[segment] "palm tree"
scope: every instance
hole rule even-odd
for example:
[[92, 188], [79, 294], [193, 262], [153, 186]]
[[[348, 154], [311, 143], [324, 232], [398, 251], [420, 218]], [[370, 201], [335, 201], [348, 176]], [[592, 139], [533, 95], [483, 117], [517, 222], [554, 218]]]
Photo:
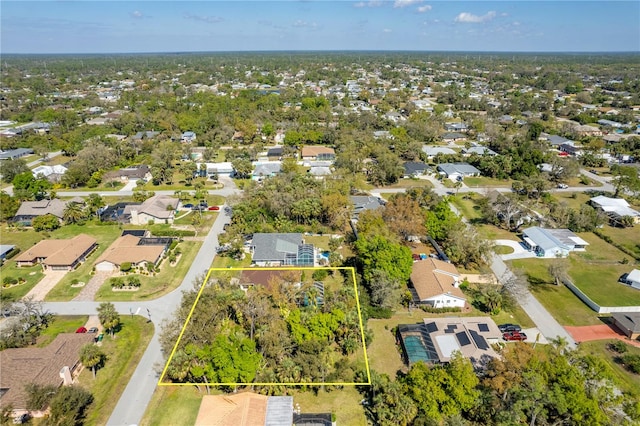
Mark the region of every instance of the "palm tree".
[[88, 344], [83, 346], [80, 352], [80, 359], [83, 365], [87, 367], [92, 369], [94, 380], [96, 376], [96, 368], [104, 361], [105, 355], [97, 345], [93, 344]]
[[96, 216], [100, 221], [99, 209], [105, 206], [105, 201], [100, 195], [96, 193], [89, 194], [87, 201], [87, 206], [89, 210], [92, 214], [96, 214]]
[[114, 337], [114, 330], [120, 323], [120, 317], [113, 304], [109, 302], [104, 302], [99, 305], [98, 309], [98, 315], [100, 322], [104, 328], [110, 331], [112, 338]]
[[63, 214], [63, 219], [66, 224], [78, 223], [85, 219], [85, 214], [80, 204], [75, 202], [71, 202], [66, 205]]

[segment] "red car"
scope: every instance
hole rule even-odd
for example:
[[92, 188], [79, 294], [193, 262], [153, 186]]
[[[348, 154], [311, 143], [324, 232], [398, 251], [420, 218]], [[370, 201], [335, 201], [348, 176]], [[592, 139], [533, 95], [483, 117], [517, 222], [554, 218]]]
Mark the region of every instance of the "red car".
[[220, 207], [218, 206], [212, 206], [208, 207], [208, 210], [213, 211], [219, 211], [220, 209]]
[[76, 333], [87, 333], [87, 329], [83, 326], [79, 327], [75, 332]]
[[512, 331], [514, 332], [507, 332], [503, 334], [503, 339], [506, 341], [525, 341], [527, 338], [526, 334], [522, 332]]

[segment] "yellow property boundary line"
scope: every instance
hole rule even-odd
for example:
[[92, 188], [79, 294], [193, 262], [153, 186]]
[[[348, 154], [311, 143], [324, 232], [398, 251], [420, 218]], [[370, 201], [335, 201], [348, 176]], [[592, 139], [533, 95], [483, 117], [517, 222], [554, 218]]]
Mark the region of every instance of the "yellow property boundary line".
[[[261, 267], [249, 268], [229, 267], [227, 268], [210, 268], [198, 293], [194, 303], [181, 330], [177, 340], [167, 361], [157, 384], [159, 386], [200, 386], [204, 384], [211, 386], [251, 386], [255, 385], [266, 386], [348, 386], [371, 385], [371, 378], [366, 346], [363, 319], [360, 304], [354, 267]], [[307, 382], [287, 383], [275, 382], [227, 383], [181, 383], [163, 382], [168, 368], [194, 312], [204, 289], [206, 286], [212, 273], [221, 271], [266, 270], [346, 270], [351, 272], [356, 301], [360, 330], [361, 339], [367, 377], [367, 382]]]

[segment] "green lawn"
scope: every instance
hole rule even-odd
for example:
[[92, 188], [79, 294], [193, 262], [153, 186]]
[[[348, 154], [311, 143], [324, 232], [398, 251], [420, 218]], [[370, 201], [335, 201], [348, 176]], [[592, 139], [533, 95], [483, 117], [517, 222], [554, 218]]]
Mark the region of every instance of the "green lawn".
[[107, 356], [107, 360], [103, 367], [97, 371], [95, 380], [90, 369], [84, 369], [78, 379], [81, 385], [88, 388], [94, 396], [94, 401], [89, 410], [85, 423], [87, 425], [105, 425], [130, 379], [142, 356], [154, 332], [153, 324], [148, 322], [145, 318], [138, 316], [121, 316], [122, 327], [113, 340], [109, 335], [105, 335], [101, 348]]
[[61, 315], [59, 316], [55, 316], [52, 322], [41, 334], [38, 338], [37, 343], [37, 347], [44, 347], [54, 340], [57, 335], [61, 333], [72, 333], [80, 327], [85, 325], [88, 319], [88, 316], [65, 316]]
[[[605, 360], [610, 367], [610, 371], [614, 380], [623, 392], [627, 392], [640, 395], [640, 375], [634, 374], [628, 371], [614, 360], [619, 355], [607, 349], [608, 344], [615, 342], [615, 340], [599, 340], [601, 341], [583, 342], [580, 345], [580, 350], [599, 357]], [[640, 348], [629, 345], [627, 345], [628, 353], [640, 355]]]
[[479, 234], [485, 238], [489, 240], [501, 239], [505, 239], [517, 241], [520, 241], [520, 239], [516, 233], [508, 231], [504, 229], [491, 224], [476, 224], [475, 227]]
[[638, 257], [640, 257], [640, 225], [628, 228], [622, 228], [606, 225], [599, 231], [603, 234], [611, 238], [615, 243], [620, 245], [631, 251], [633, 253]]
[[511, 188], [513, 181], [509, 179], [498, 179], [487, 177], [481, 177], [468, 177], [464, 179], [464, 183], [469, 187], [507, 187]]
[[362, 396], [355, 386], [346, 386], [339, 390], [325, 391], [319, 390], [317, 394], [307, 391], [294, 390], [291, 394], [293, 397], [294, 406], [299, 405], [302, 412], [313, 413], [329, 413], [334, 412], [336, 415], [336, 425], [342, 425], [365, 426], [367, 423], [363, 407], [360, 403]]
[[17, 267], [15, 261], [9, 260], [0, 270], [0, 276], [4, 279], [5, 277], [24, 278], [25, 282], [6, 288], [2, 287], [0, 290], [2, 293], [2, 299], [5, 300], [15, 301], [25, 296], [44, 276], [41, 265], [37, 265], [30, 267]]
[[200, 241], [184, 241], [177, 246], [182, 252], [181, 257], [175, 266], [170, 266], [166, 259], [160, 266], [160, 272], [153, 276], [137, 275], [140, 277], [141, 285], [140, 289], [136, 291], [112, 291], [109, 280], [104, 283], [98, 291], [95, 298], [96, 301], [122, 301], [145, 300], [154, 299], [162, 296], [172, 291], [181, 284], [186, 274], [199, 250], [202, 244]]
[[240, 260], [237, 260], [231, 257], [218, 255], [215, 257], [211, 265], [211, 268], [246, 268], [250, 267], [251, 263], [251, 254], [246, 254], [244, 259]]
[[170, 425], [192, 425], [195, 423], [202, 398], [204, 394], [198, 391], [195, 386], [162, 386], [156, 388], [151, 400], [147, 407], [141, 422], [141, 426]]
[[384, 186], [384, 188], [408, 188], [421, 187], [432, 188], [433, 184], [428, 180], [424, 179], [412, 178], [408, 178], [406, 179], [401, 179], [397, 182], [393, 184]]
[[508, 246], [503, 246], [499, 245], [494, 248], [494, 252], [499, 255], [503, 255], [510, 254], [514, 252], [514, 250], [512, 247]]
[[472, 221], [476, 221], [481, 219], [482, 217], [480, 210], [475, 201], [478, 196], [474, 194], [465, 194], [463, 195], [459, 194], [459, 195], [450, 197], [449, 200], [460, 212], [467, 220]]
[[579, 210], [581, 206], [586, 204], [590, 200], [591, 196], [585, 193], [581, 192], [558, 192], [552, 194], [552, 198], [559, 203], [564, 203], [569, 207], [575, 210]]
[[565, 286], [557, 286], [553, 284], [553, 280], [547, 269], [549, 264], [541, 259], [534, 258], [532, 259], [520, 259], [507, 262], [514, 269], [522, 269], [529, 277], [531, 291], [534, 295], [545, 307], [560, 324], [574, 326], [601, 324], [596, 313], [581, 301]]

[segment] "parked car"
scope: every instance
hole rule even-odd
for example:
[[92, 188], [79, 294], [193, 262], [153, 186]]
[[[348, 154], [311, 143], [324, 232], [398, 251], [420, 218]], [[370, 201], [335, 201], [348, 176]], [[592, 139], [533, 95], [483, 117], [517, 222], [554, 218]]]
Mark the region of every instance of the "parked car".
[[98, 332], [98, 328], [96, 327], [92, 327], [88, 329], [88, 333], [96, 333]]
[[502, 324], [498, 325], [499, 330], [503, 333], [510, 332], [519, 332], [521, 331], [521, 327], [519, 325], [515, 324], [505, 323], [506, 324]]
[[190, 203], [186, 204], [185, 205], [184, 203], [183, 208], [188, 209], [190, 209], [194, 207], [194, 205]]
[[589, 172], [593, 174], [598, 175], [598, 171], [594, 169], [590, 169]]
[[527, 338], [526, 334], [521, 332], [514, 331], [512, 332], [508, 332], [503, 334], [503, 339], [506, 341], [525, 341]]
[[18, 416], [13, 419], [13, 424], [22, 424], [27, 423], [30, 419], [30, 415], [27, 413], [25, 413]]
[[75, 332], [76, 333], [87, 333], [87, 329], [83, 326], [79, 327]]
[[220, 209], [220, 207], [218, 206], [212, 206], [208, 207], [208, 210], [213, 211], [219, 211]]
[[560, 189], [567, 189], [568, 187], [568, 185], [563, 183], [561, 183], [556, 186]]
[[194, 211], [203, 211], [207, 209], [207, 208], [201, 205], [195, 205], [190, 208]]

